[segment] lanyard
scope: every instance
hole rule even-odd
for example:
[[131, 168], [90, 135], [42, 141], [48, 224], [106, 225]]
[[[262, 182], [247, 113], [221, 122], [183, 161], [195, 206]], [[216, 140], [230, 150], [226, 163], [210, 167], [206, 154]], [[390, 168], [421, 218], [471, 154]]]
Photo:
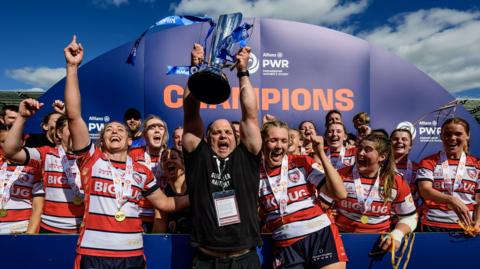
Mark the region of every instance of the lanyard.
[[111, 171], [113, 179], [115, 195], [116, 204], [118, 211], [125, 204], [127, 200], [132, 194], [132, 190], [131, 185], [132, 187], [133, 169], [132, 160], [130, 156], [127, 157], [125, 168], [125, 172], [123, 176], [117, 173], [117, 169], [112, 166], [110, 160], [108, 160], [109, 167]]
[[160, 150], [159, 155], [159, 157], [156, 163], [152, 163], [150, 154], [147, 151], [147, 149], [145, 149], [144, 158], [147, 166], [154, 174], [156, 178], [160, 178], [162, 171], [160, 161], [161, 163], [161, 158], [162, 150]]
[[0, 173], [0, 197], [1, 201], [0, 205], [0, 209], [3, 209], [7, 202], [9, 201], [10, 197], [10, 190], [13, 184], [13, 183], [19, 176], [24, 167], [25, 166], [16, 166], [16, 167], [12, 175], [8, 178], [7, 173], [7, 167], [8, 165], [6, 161], [5, 161], [2, 166]]
[[83, 194], [81, 190], [80, 189], [81, 183], [81, 179], [78, 166], [75, 160], [71, 166], [65, 152], [65, 151], [62, 146], [59, 146], [58, 149], [60, 159], [62, 164], [63, 170], [67, 177], [67, 181], [75, 195], [80, 197], [83, 198]]
[[279, 179], [275, 180], [271, 178], [268, 174], [267, 165], [266, 167], [265, 159], [263, 162], [264, 170], [275, 199], [280, 210], [280, 215], [284, 215], [286, 211], [288, 199], [288, 188], [287, 184], [288, 172], [288, 155], [284, 155], [281, 166], [281, 171]]
[[[345, 147], [342, 147], [342, 148], [339, 153], [339, 155], [335, 163], [336, 164], [333, 164], [335, 169], [339, 169], [342, 168], [345, 155], [346, 151]], [[331, 154], [330, 147], [327, 152], [327, 156], [331, 161]]]
[[[214, 155], [213, 158], [215, 159], [219, 176], [219, 180], [224, 181], [223, 176], [225, 171], [226, 165], [226, 164], [229, 159], [228, 157], [224, 159], [220, 159], [220, 158]], [[225, 191], [225, 184], [222, 184], [222, 190]]]
[[459, 186], [461, 184], [462, 178], [465, 172], [466, 168], [466, 156], [465, 152], [462, 152], [457, 168], [454, 181], [452, 186], [451, 172], [449, 167], [448, 160], [448, 159], [445, 152], [441, 152], [440, 155], [440, 159], [442, 170], [442, 174], [444, 181], [445, 188], [451, 193], [453, 193]]
[[379, 184], [380, 170], [378, 171], [376, 179], [374, 184], [370, 190], [370, 191], [367, 197], [365, 197], [364, 192], [359, 173], [356, 166], [353, 169], [353, 173], [355, 189], [357, 197], [357, 199], [359, 202], [362, 209], [362, 213], [364, 213], [368, 211], [371, 207], [374, 197], [379, 195]]

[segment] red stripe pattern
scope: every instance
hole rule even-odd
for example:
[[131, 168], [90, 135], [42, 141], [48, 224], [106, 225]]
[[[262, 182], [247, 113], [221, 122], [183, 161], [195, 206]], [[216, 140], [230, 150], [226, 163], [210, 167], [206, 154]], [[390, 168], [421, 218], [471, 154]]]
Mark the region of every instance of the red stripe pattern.
[[[475, 199], [475, 193], [479, 191], [480, 185], [479, 175], [480, 167], [478, 159], [468, 154], [466, 160], [466, 170], [464, 174], [459, 188], [454, 191], [453, 195], [462, 200], [469, 209], [472, 215], [476, 204]], [[446, 204], [439, 203], [429, 200], [425, 200], [425, 205], [421, 224], [446, 228], [451, 228], [455, 229], [460, 227], [457, 223], [458, 217], [454, 211], [449, 209]], [[426, 180], [432, 182], [433, 189], [445, 194], [450, 194], [444, 185], [444, 181], [440, 159], [440, 152], [427, 157], [420, 162], [417, 174], [417, 183]], [[453, 176], [455, 175], [458, 166], [459, 160], [452, 160], [448, 160], [450, 170], [452, 174], [452, 182], [455, 180]]]
[[[25, 166], [19, 176], [13, 183], [10, 189], [10, 198], [4, 206], [7, 211], [7, 215], [0, 218], [0, 234], [21, 233], [26, 232], [32, 211], [32, 201], [34, 196], [44, 196], [44, 192], [41, 177], [40, 168], [37, 164], [36, 166]], [[7, 168], [7, 178], [10, 178], [18, 165], [8, 163]], [[5, 160], [0, 158], [0, 167], [4, 164]]]
[[[348, 193], [347, 198], [336, 203], [338, 210], [338, 214], [335, 222], [341, 231], [345, 232], [364, 233], [376, 233], [390, 230], [391, 216], [395, 214], [402, 216], [414, 214], [416, 210], [414, 202], [408, 186], [399, 174], [396, 173], [394, 186], [390, 200], [384, 203], [384, 198], [379, 195], [374, 196], [370, 210], [364, 213], [357, 198], [352, 172], [354, 166], [343, 168], [338, 171], [344, 182], [344, 185]], [[361, 182], [366, 197], [375, 183], [375, 178], [367, 178], [361, 177]], [[362, 216], [368, 216], [368, 223], [362, 223], [361, 221]], [[379, 194], [383, 193], [382, 178], [380, 178], [380, 185]]]
[[[63, 168], [60, 156], [57, 148], [46, 146], [36, 148], [26, 148], [30, 156], [29, 165], [38, 165], [42, 168], [44, 191], [45, 189], [45, 202], [40, 225], [43, 228], [58, 233], [65, 233], [67, 234], [78, 233], [84, 210], [84, 204], [76, 205], [72, 202], [75, 195], [71, 187], [68, 183], [68, 180]], [[70, 164], [76, 162], [76, 157], [71, 154], [66, 154]]]
[[[138, 204], [142, 197], [142, 191], [147, 191], [156, 185], [156, 181], [151, 171], [146, 167], [137, 162], [133, 162], [133, 175], [132, 194], [121, 209], [126, 215], [125, 220], [120, 222], [114, 219], [115, 214], [118, 210], [115, 198], [115, 191], [111, 172], [109, 166], [108, 161], [100, 150], [92, 146], [90, 150], [80, 155], [79, 160], [79, 164], [86, 196], [86, 209], [77, 248], [77, 253], [85, 255], [113, 257], [127, 257], [143, 255], [143, 243], [140, 213]], [[118, 171], [122, 177], [125, 172], [125, 163], [115, 162], [110, 162]]]
[[[319, 230], [331, 224], [330, 221], [317, 202], [315, 197], [316, 187], [323, 182], [325, 177], [324, 172], [311, 166], [318, 167], [312, 158], [306, 156], [288, 155], [288, 175], [287, 186], [288, 200], [286, 212], [282, 217], [280, 211], [268, 180], [265, 169], [261, 167], [260, 173], [259, 200], [261, 215], [265, 216], [268, 229], [272, 232], [272, 236], [277, 246], [288, 246], [302, 239], [308, 234]], [[277, 181], [280, 177], [280, 167], [268, 172], [269, 177]]]

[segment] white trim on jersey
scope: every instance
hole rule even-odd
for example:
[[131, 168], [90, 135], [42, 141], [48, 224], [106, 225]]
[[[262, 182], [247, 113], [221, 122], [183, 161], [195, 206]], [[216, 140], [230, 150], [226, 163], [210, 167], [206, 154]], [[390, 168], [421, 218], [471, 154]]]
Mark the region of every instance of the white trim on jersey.
[[301, 220], [286, 224], [282, 225], [278, 228], [272, 231], [272, 238], [275, 240], [285, 240], [306, 235], [320, 230], [332, 224], [326, 213], [321, 215], [316, 217], [312, 219], [306, 220]]
[[77, 217], [58, 217], [42, 214], [41, 218], [41, 222], [51, 227], [59, 229], [70, 230], [76, 230], [82, 221], [81, 217], [75, 218]]
[[83, 237], [81, 243], [80, 247], [85, 248], [105, 249], [110, 251], [115, 250], [122, 250], [124, 251], [142, 249], [143, 247], [143, 242], [142, 233], [118, 233], [102, 231], [98, 231], [90, 230], [86, 229]]
[[24, 221], [4, 222], [0, 222], [0, 234], [1, 234], [22, 233], [27, 231], [29, 220], [22, 220]]

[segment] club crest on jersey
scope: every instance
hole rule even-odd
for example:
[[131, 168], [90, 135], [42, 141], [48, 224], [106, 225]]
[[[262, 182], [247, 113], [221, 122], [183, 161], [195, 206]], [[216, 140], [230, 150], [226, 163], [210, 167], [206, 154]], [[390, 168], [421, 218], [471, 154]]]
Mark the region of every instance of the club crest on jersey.
[[467, 171], [469, 178], [474, 179], [476, 179], [477, 175], [477, 170], [472, 168], [468, 168], [470, 169], [467, 169]]
[[26, 174], [21, 174], [19, 177], [19, 181], [24, 182], [28, 182], [29, 180], [29, 176]]
[[132, 176], [136, 183], [140, 185], [142, 181], [142, 179], [141, 175], [137, 173], [133, 173], [133, 174]]
[[288, 177], [291, 182], [296, 183], [300, 180], [300, 173], [297, 169], [296, 171], [294, 171], [290, 173], [289, 173]]

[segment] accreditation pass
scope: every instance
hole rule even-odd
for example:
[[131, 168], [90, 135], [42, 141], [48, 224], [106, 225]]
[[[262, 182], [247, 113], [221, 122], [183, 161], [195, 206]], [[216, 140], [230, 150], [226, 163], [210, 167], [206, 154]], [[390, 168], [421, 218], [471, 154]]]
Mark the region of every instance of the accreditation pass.
[[216, 192], [212, 194], [217, 215], [217, 222], [220, 227], [238, 223], [240, 223], [240, 217], [238, 207], [234, 190], [228, 190], [226, 191]]

